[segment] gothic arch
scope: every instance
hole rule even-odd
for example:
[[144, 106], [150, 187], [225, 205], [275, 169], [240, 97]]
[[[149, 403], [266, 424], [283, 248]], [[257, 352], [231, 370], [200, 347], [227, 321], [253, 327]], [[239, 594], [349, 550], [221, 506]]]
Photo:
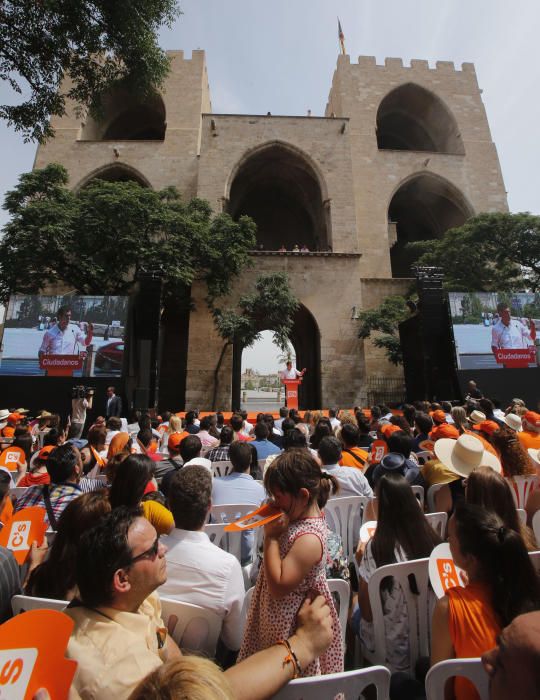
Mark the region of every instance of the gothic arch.
[[132, 166], [122, 163], [114, 163], [102, 166], [85, 176], [74, 188], [75, 192], [89, 184], [93, 179], [100, 179], [110, 181], [134, 181], [144, 187], [153, 188], [145, 176]]
[[164, 102], [160, 94], [155, 93], [143, 99], [138, 98], [122, 88], [118, 88], [103, 97], [102, 112], [99, 117], [87, 116], [86, 120], [81, 129], [80, 140], [105, 141], [112, 140], [116, 141], [131, 140], [161, 140], [165, 139], [166, 123], [166, 111]]
[[410, 242], [440, 238], [448, 229], [463, 225], [467, 219], [474, 215], [474, 210], [464, 194], [454, 185], [443, 177], [427, 172], [419, 172], [409, 176], [396, 187], [389, 201], [388, 210], [389, 231], [393, 233], [390, 240], [392, 273], [393, 277], [411, 277], [410, 267], [413, 260], [412, 254], [404, 247]]
[[283, 244], [289, 251], [296, 245], [304, 244], [311, 250], [327, 250], [331, 245], [329, 216], [325, 203], [327, 196], [324, 180], [318, 168], [309, 157], [298, 148], [280, 141], [273, 141], [249, 150], [234, 167], [226, 184], [226, 196], [229, 214], [235, 218], [247, 213], [257, 224], [257, 247], [263, 250], [278, 250]]
[[414, 83], [406, 83], [395, 88], [384, 97], [379, 106], [377, 113], [377, 141], [379, 149], [423, 151], [461, 155], [465, 153], [463, 143], [456, 120], [451, 111], [441, 98], [434, 93]]

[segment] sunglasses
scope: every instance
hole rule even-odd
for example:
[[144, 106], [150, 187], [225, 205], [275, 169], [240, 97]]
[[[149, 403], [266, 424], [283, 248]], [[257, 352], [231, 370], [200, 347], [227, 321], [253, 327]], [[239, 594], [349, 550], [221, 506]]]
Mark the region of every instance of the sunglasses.
[[159, 535], [155, 540], [153, 544], [149, 549], [138, 555], [130, 559], [127, 565], [128, 567], [139, 561], [143, 560], [148, 559], [153, 561], [157, 557], [159, 549]]

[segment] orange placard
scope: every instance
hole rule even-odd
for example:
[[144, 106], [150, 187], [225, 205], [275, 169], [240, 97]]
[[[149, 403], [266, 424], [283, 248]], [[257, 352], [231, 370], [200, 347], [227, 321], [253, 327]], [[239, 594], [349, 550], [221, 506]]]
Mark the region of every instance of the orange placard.
[[224, 530], [230, 532], [236, 532], [255, 528], [266, 525], [268, 523], [280, 517], [284, 512], [269, 504], [265, 504], [256, 510], [243, 516], [238, 520], [225, 526]]
[[444, 593], [450, 588], [456, 587], [462, 585], [460, 580], [454, 563], [452, 559], [437, 559], [437, 569]]
[[26, 463], [26, 457], [23, 449], [17, 446], [10, 446], [3, 451], [0, 455], [0, 466], [6, 468], [10, 471], [17, 471], [17, 462]]
[[[12, 551], [19, 565], [24, 564], [29, 553], [31, 546], [34, 541], [41, 545], [47, 527], [45, 521], [46, 510], [37, 506], [33, 506], [23, 509], [15, 514], [7, 526], [3, 528], [0, 534], [0, 546], [4, 546]], [[0, 700], [2, 700], [2, 696], [0, 693]]]
[[419, 448], [423, 451], [428, 451], [432, 453], [434, 453], [434, 441], [425, 439], [427, 440], [425, 440], [419, 443]]
[[73, 620], [61, 612], [49, 610], [32, 610], [18, 615], [0, 626], [0, 700], [32, 700], [33, 695], [41, 688], [47, 689], [52, 699], [67, 698], [77, 666], [77, 662], [65, 658], [65, 652], [74, 624]]

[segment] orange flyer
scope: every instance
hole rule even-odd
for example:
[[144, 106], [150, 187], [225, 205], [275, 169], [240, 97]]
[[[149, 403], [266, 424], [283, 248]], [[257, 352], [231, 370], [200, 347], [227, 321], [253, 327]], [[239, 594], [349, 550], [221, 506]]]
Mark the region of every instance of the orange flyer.
[[[4, 546], [12, 551], [19, 565], [24, 564], [34, 541], [41, 545], [47, 527], [45, 521], [45, 509], [37, 506], [31, 506], [16, 513], [0, 533], [0, 546]], [[0, 694], [0, 700], [4, 699]]]
[[225, 526], [224, 530], [230, 532], [236, 532], [263, 526], [281, 516], [284, 512], [269, 504], [265, 504], [258, 509], [242, 517], [233, 523], [230, 523]]
[[452, 559], [437, 559], [437, 567], [440, 579], [444, 592], [445, 592], [450, 588], [460, 586], [461, 584], [456, 568]]
[[35, 693], [41, 688], [47, 689], [52, 700], [66, 699], [78, 664], [74, 661], [65, 658], [65, 652], [74, 624], [73, 620], [61, 612], [43, 609], [21, 613], [0, 626], [0, 700], [31, 700]]

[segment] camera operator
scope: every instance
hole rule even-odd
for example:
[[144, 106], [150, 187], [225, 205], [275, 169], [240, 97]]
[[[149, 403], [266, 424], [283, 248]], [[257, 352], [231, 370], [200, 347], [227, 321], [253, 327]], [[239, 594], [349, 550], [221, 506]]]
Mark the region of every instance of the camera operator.
[[69, 433], [69, 438], [79, 439], [82, 435], [86, 418], [86, 412], [88, 408], [92, 408], [94, 389], [81, 386], [75, 386], [72, 391], [72, 400], [71, 423]]

